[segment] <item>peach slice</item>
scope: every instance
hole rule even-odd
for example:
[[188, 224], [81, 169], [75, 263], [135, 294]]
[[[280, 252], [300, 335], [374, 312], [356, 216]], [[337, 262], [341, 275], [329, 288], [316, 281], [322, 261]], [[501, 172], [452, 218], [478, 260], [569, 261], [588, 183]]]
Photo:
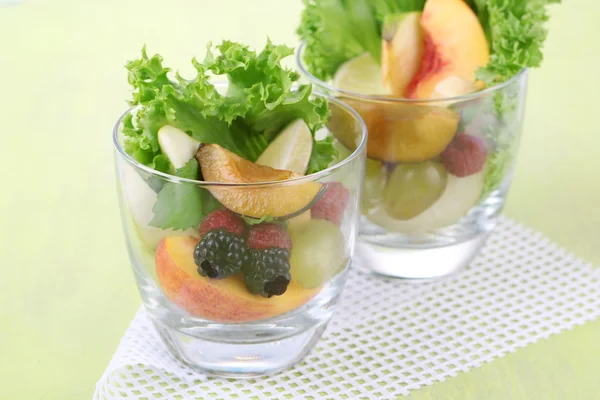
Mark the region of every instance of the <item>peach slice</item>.
[[424, 42], [423, 33], [420, 24], [421, 12], [412, 12], [395, 15], [386, 16], [383, 27], [382, 62], [382, 72], [384, 84], [391, 87], [393, 94], [398, 97], [403, 97], [407, 87], [419, 69], [423, 57], [424, 47]]
[[[275, 217], [285, 217], [299, 212], [308, 207], [321, 191], [322, 185], [316, 182], [307, 182], [276, 187], [259, 187], [247, 188], [226, 187], [209, 189], [215, 198], [233, 212], [251, 217], [258, 218], [268, 215]], [[259, 183], [279, 181], [283, 181], [303, 176], [295, 172], [276, 169], [250, 162], [215, 144], [201, 146], [197, 153], [196, 157], [201, 167], [203, 177], [206, 182], [235, 183]]]
[[489, 60], [489, 49], [485, 34], [477, 17], [470, 7], [462, 0], [427, 0], [421, 18], [421, 26], [423, 30], [425, 39], [425, 49], [419, 70], [406, 89], [406, 97], [421, 99], [431, 98], [437, 85], [449, 77], [454, 76], [470, 82], [474, 82], [476, 68], [485, 66]]
[[422, 162], [437, 156], [443, 152], [455, 135], [460, 118], [458, 113], [443, 107], [434, 107], [401, 103], [369, 103], [358, 100], [343, 99], [362, 116], [368, 128], [369, 134], [367, 144], [367, 157], [381, 161], [395, 163], [401, 162], [406, 163]]
[[453, 97], [463, 95], [485, 89], [485, 84], [481, 81], [471, 82], [455, 76], [449, 76], [437, 84], [431, 96], [433, 98], [440, 98]]
[[246, 287], [242, 276], [238, 275], [221, 280], [212, 279], [200, 276], [197, 272], [197, 267], [193, 259], [193, 251], [199, 239], [191, 237], [176, 236], [165, 238], [160, 242], [156, 252], [156, 271], [159, 284], [167, 297], [174, 303], [193, 315], [215, 321], [226, 322], [242, 322], [253, 321], [277, 316], [302, 306], [317, 294], [321, 289], [304, 289], [294, 281], [290, 282], [287, 290], [283, 295], [270, 298], [266, 298], [249, 292]]

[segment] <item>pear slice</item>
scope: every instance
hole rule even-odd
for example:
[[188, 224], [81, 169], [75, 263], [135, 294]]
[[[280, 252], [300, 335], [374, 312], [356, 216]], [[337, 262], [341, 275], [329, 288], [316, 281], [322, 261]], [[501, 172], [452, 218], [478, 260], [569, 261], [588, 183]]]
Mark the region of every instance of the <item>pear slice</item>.
[[408, 85], [419, 70], [424, 52], [424, 36], [420, 24], [421, 12], [410, 12], [386, 16], [383, 27], [382, 60], [382, 75], [384, 84], [390, 87], [394, 95], [398, 97], [404, 97], [405, 92]]
[[272, 168], [288, 170], [304, 175], [307, 169], [310, 160], [313, 144], [313, 137], [309, 127], [303, 119], [297, 119], [288, 125], [269, 145], [260, 156], [256, 162], [258, 164], [268, 166]]
[[158, 136], [159, 145], [162, 151], [167, 157], [175, 169], [181, 169], [188, 161], [194, 157], [201, 143], [197, 141], [178, 128], [168, 125], [166, 125], [159, 129]]

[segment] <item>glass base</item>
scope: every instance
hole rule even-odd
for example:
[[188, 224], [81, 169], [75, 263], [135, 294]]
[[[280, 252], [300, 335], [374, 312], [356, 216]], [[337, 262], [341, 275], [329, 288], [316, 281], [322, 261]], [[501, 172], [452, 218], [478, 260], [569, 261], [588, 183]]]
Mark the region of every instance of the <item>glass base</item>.
[[318, 295], [302, 306], [285, 314], [262, 320], [234, 323], [222, 323], [200, 318], [191, 314], [172, 303], [155, 283], [138, 260], [133, 258], [135, 275], [144, 304], [159, 334], [176, 358], [193, 369], [204, 374], [223, 377], [248, 378], [274, 374], [289, 368], [301, 360], [310, 350], [319, 339], [332, 316], [348, 273], [349, 265], [322, 288]]
[[430, 248], [403, 248], [383, 246], [359, 239], [357, 243], [357, 258], [360, 263], [377, 273], [398, 278], [420, 280], [429, 280], [441, 277], [457, 272], [466, 266], [477, 254], [489, 236], [489, 232], [484, 232], [469, 240], [445, 246]]
[[221, 377], [234, 378], [253, 378], [278, 373], [291, 367], [305, 357], [321, 336], [327, 324], [323, 323], [312, 327], [294, 336], [283, 339], [258, 343], [229, 343], [217, 342], [199, 338], [180, 332], [155, 322], [156, 328], [171, 350], [176, 357], [191, 368], [204, 374]]

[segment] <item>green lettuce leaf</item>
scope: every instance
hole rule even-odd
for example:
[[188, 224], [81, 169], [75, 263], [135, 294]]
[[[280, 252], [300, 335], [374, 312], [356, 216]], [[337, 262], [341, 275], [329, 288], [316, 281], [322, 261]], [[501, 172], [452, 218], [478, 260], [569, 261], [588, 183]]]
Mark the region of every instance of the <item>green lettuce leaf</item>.
[[[183, 130], [202, 143], [216, 143], [251, 161], [255, 161], [281, 129], [295, 119], [303, 118], [313, 132], [322, 127], [329, 116], [328, 104], [321, 98], [310, 98], [312, 87], [308, 85], [301, 85], [294, 91], [291, 86], [300, 78], [297, 73], [280, 65], [281, 60], [294, 52], [288, 46], [276, 46], [269, 41], [264, 49], [258, 54], [246, 46], [225, 40], [217, 49], [220, 53], [216, 56], [209, 47], [204, 62], [192, 60], [198, 75], [192, 80], [186, 80], [177, 74], [174, 82], [166, 79], [169, 69], [162, 66], [162, 58], [157, 55], [149, 58], [144, 48], [141, 58], [128, 63], [129, 81], [134, 88], [132, 106], [140, 106], [136, 117], [128, 116], [123, 121], [124, 146], [127, 152], [138, 161], [150, 166], [154, 157], [160, 154], [157, 135], [159, 128], [168, 124]], [[221, 95], [209, 81], [211, 75], [225, 75], [229, 82], [227, 93]]]
[[[209, 192], [205, 189], [197, 187], [191, 184], [186, 184], [166, 182], [158, 194], [157, 201], [153, 208], [154, 216], [149, 225], [164, 229], [169, 228], [176, 230], [184, 230], [190, 228], [197, 228], [206, 215], [215, 209], [220, 205]], [[198, 180], [199, 176], [199, 165], [195, 159], [191, 159], [186, 165], [176, 171], [175, 175], [181, 178]]]
[[518, 122], [512, 121], [499, 121], [497, 124], [493, 124], [488, 128], [482, 131], [483, 136], [488, 138], [495, 143], [494, 147], [488, 155], [484, 171], [484, 188], [482, 194], [482, 198], [486, 197], [501, 186], [513, 166], [516, 154], [517, 137], [520, 133], [520, 127]]
[[338, 152], [334, 145], [333, 137], [329, 136], [319, 141], [314, 142], [313, 148], [309, 162], [307, 170], [307, 174], [309, 174], [317, 172], [327, 168], [336, 157], [338, 154]]
[[377, 23], [373, 6], [369, 0], [303, 0], [305, 5], [300, 26], [297, 30], [298, 35], [307, 42], [303, 59], [311, 73], [323, 80], [329, 80], [341, 64], [350, 59], [366, 51], [370, 52], [376, 60], [380, 60], [381, 50], [381, 35], [380, 28]]
[[[547, 36], [545, 23], [548, 19], [547, 6], [551, 3], [559, 3], [555, 0], [471, 0], [470, 4], [476, 12], [486, 34], [491, 50], [490, 61], [486, 67], [477, 71], [477, 78], [482, 80], [490, 87], [506, 81], [512, 78], [525, 68], [539, 67], [543, 59], [542, 48]], [[507, 87], [494, 94], [486, 108], [499, 122], [482, 133], [495, 142], [495, 149], [489, 154], [485, 169], [484, 197], [499, 188], [514, 161], [516, 137], [520, 132], [512, 122], [515, 118], [514, 114], [518, 109], [519, 102], [523, 100], [514, 87]]]
[[267, 214], [260, 218], [249, 217], [247, 216], [242, 216], [242, 218], [245, 222], [248, 225], [253, 226], [251, 225], [256, 225], [264, 223], [267, 223], [278, 222], [278, 220], [270, 215]]
[[548, 18], [547, 6], [552, 3], [557, 3], [561, 0], [472, 0], [472, 4], [485, 31], [490, 44], [491, 56], [488, 65], [478, 71], [477, 77], [485, 82], [490, 86], [503, 82], [513, 77], [524, 68], [538, 67], [543, 59], [542, 48], [547, 36], [547, 29], [544, 25]]
[[[197, 75], [188, 81], [178, 74], [170, 78], [171, 70], [163, 65], [163, 59], [158, 55], [149, 57], [144, 47], [140, 58], [127, 63], [128, 80], [134, 90], [130, 104], [134, 109], [123, 118], [121, 139], [126, 152], [139, 162], [156, 170], [198, 180], [198, 165], [195, 159], [176, 172], [161, 151], [158, 141], [158, 130], [167, 124], [182, 130], [200, 142], [217, 144], [250, 161], [255, 161], [281, 130], [295, 119], [301, 118], [307, 123], [313, 133], [324, 125], [329, 117], [328, 103], [322, 98], [311, 98], [312, 89], [310, 85], [296, 85], [300, 75], [281, 66], [281, 60], [293, 54], [293, 49], [268, 42], [264, 49], [258, 53], [239, 43], [225, 41], [212, 52], [210, 43], [204, 61], [192, 60]], [[152, 225], [162, 228], [184, 229], [197, 225], [206, 213], [213, 209], [216, 203], [208, 191], [185, 185], [177, 185], [170, 183], [148, 182], [159, 194]], [[315, 141], [312, 156], [321, 161], [313, 165], [312, 173], [325, 168], [336, 153], [329, 144]], [[227, 93], [221, 93], [210, 81], [213, 76], [224, 76], [229, 82]]]
[[381, 25], [383, 23], [385, 16], [407, 12], [415, 11], [419, 11], [423, 10], [425, 4], [425, 0], [372, 0], [377, 20]]
[[216, 143], [245, 158], [256, 159], [269, 143], [257, 132], [248, 131], [237, 124], [232, 124], [224, 118], [207, 116], [201, 110], [204, 102], [210, 103], [216, 90], [208, 81], [207, 75], [199, 73], [193, 81], [187, 82], [177, 75], [177, 82], [164, 79], [170, 70], [162, 66], [162, 57], [155, 55], [149, 59], [144, 48], [141, 58], [128, 63], [129, 81], [134, 89], [131, 105], [139, 107], [136, 116], [124, 120], [123, 131], [125, 138], [124, 149], [136, 160], [153, 168], [157, 167], [149, 161], [161, 153], [158, 143], [158, 130], [165, 125], [172, 125], [188, 133], [195, 139], [203, 143]]
[[368, 51], [376, 61], [381, 59], [381, 32], [383, 20], [386, 15], [405, 12], [422, 10], [426, 0], [303, 0], [305, 7], [300, 25], [297, 30], [298, 34], [306, 43], [303, 59], [311, 73], [318, 78], [326, 81], [333, 77], [340, 65], [352, 58]]

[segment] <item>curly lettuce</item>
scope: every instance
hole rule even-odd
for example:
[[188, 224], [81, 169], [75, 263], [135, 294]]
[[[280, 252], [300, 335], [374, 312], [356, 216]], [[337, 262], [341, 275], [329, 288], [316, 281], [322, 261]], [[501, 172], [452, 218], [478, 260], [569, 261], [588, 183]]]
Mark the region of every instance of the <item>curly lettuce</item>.
[[[177, 73], [171, 78], [171, 70], [164, 66], [160, 54], [149, 57], [144, 46], [140, 58], [127, 63], [128, 80], [133, 89], [130, 104], [134, 109], [122, 119], [122, 139], [124, 150], [136, 160], [156, 170], [191, 179], [201, 179], [199, 169], [191, 165], [176, 171], [161, 150], [158, 141], [158, 130], [167, 124], [180, 129], [201, 143], [217, 144], [250, 161], [255, 161], [269, 144], [286, 125], [299, 118], [305, 121], [313, 133], [323, 126], [330, 116], [326, 99], [311, 96], [312, 85], [297, 85], [299, 74], [280, 65], [282, 59], [293, 54], [292, 47], [274, 45], [269, 41], [263, 50], [258, 53], [239, 43], [224, 41], [213, 51], [210, 43], [204, 60], [193, 59], [192, 63], [197, 73], [194, 78], [187, 80]], [[187, 188], [180, 185], [155, 185], [160, 194], [154, 209], [153, 225], [162, 228], [184, 229], [195, 224], [216, 205], [207, 192]], [[310, 163], [309, 174], [326, 168], [337, 154], [331, 141], [317, 141], [315, 138], [311, 158], [320, 161]], [[224, 94], [210, 80], [215, 76], [223, 76], [229, 83]]]
[[[298, 117], [304, 119], [313, 132], [323, 126], [329, 115], [328, 105], [323, 98], [310, 98], [312, 86], [302, 84], [294, 91], [291, 86], [300, 78], [297, 73], [281, 66], [281, 60], [294, 52], [288, 46], [276, 46], [269, 41], [264, 49], [258, 54], [243, 44], [225, 41], [217, 47], [218, 54], [213, 53], [209, 44], [205, 59], [201, 62], [195, 59], [191, 62], [198, 73], [194, 79], [186, 80], [177, 73], [174, 80], [167, 78], [171, 70], [163, 66], [161, 57], [157, 54], [149, 58], [144, 47], [141, 58], [128, 63], [129, 82], [133, 87], [133, 97], [129, 104], [138, 108], [136, 117], [127, 116], [123, 122], [124, 146], [126, 151], [137, 160], [154, 168], [164, 165], [158, 143], [158, 130], [165, 125], [172, 125], [186, 132], [201, 143], [216, 143], [251, 161], [255, 161], [281, 129]], [[229, 82], [227, 93], [221, 94], [209, 80], [215, 75], [226, 77]], [[332, 160], [335, 154], [333, 147], [315, 146], [315, 151], [324, 152], [318, 156]]]
[[381, 59], [381, 43], [383, 18], [387, 15], [404, 12], [421, 10], [426, 0], [303, 0], [305, 7], [300, 25], [297, 30], [298, 34], [306, 43], [303, 59], [311, 73], [321, 80], [328, 80], [333, 76], [341, 64], [354, 57], [368, 51], [376, 61]]
[[346, 61], [366, 51], [370, 52], [377, 61], [381, 56], [381, 33], [377, 23], [372, 4], [369, 0], [303, 0], [305, 7], [300, 25], [297, 32], [302, 39], [306, 41], [304, 60], [312, 74], [323, 80], [331, 78], [340, 65]]
[[490, 46], [490, 61], [486, 66], [478, 71], [477, 77], [487, 83], [489, 86], [504, 82], [517, 74], [524, 68], [532, 68], [540, 66], [543, 59], [542, 49], [548, 33], [545, 23], [549, 18], [547, 6], [552, 3], [559, 3], [561, 0], [473, 0], [473, 6], [486, 33]]

